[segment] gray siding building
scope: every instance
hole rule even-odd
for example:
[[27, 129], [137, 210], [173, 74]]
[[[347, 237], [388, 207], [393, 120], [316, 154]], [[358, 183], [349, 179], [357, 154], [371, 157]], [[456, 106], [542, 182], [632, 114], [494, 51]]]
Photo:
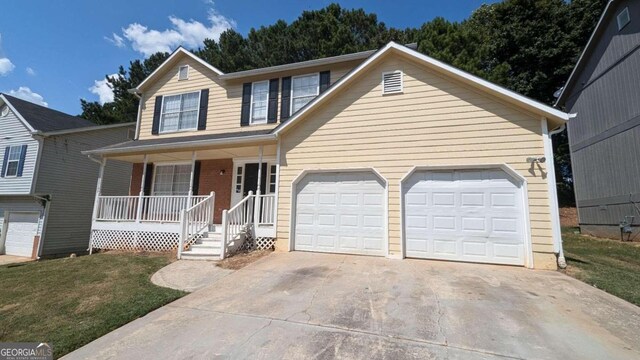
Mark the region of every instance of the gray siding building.
[[[134, 128], [134, 123], [105, 126], [98, 126], [86, 120], [50, 109], [4, 94], [0, 94], [0, 254], [5, 254], [35, 258], [62, 255], [74, 252], [85, 252], [88, 247], [95, 191], [100, 164], [93, 161], [80, 152], [87, 150], [126, 141]], [[128, 191], [132, 165], [113, 161], [105, 173], [103, 193], [116, 195]]]
[[624, 239], [634, 238], [640, 230], [640, 0], [623, 0], [609, 2], [584, 51], [558, 99], [556, 106], [564, 107], [567, 112], [577, 115], [568, 123], [568, 129], [576, 199], [580, 224], [582, 232], [598, 236], [616, 238], [621, 238], [621, 222], [633, 233], [624, 235]]

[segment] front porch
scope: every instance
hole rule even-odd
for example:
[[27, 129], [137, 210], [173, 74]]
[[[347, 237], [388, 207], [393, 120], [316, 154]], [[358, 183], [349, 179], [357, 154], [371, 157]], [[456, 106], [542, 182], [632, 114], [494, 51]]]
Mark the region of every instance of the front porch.
[[[116, 156], [103, 156], [96, 194], [89, 250], [166, 251], [177, 250], [178, 258], [214, 259], [223, 258], [240, 247], [255, 248], [270, 248], [275, 242], [278, 167], [276, 145], [264, 144], [232, 148], [216, 148], [196, 149], [189, 151], [170, 151], [121, 154]], [[134, 164], [129, 194], [103, 194], [104, 165], [108, 161], [122, 161]]]

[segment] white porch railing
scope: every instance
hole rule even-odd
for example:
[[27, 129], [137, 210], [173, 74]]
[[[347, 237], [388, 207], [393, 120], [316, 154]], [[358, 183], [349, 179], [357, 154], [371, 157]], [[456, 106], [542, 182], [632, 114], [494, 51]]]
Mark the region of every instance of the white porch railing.
[[256, 195], [256, 204], [260, 204], [260, 212], [258, 213], [259, 225], [274, 225], [275, 221], [275, 214], [276, 210], [275, 207], [275, 203], [276, 199], [275, 194], [266, 194], [264, 195]]
[[229, 247], [240, 242], [240, 237], [245, 235], [247, 230], [249, 230], [253, 222], [254, 196], [252, 191], [249, 191], [248, 195], [231, 209], [227, 210], [223, 210], [222, 217], [222, 237], [220, 258], [224, 259], [227, 251]]
[[181, 211], [201, 202], [209, 196], [191, 196], [185, 195], [183, 196], [99, 196], [97, 199], [96, 221], [129, 222], [179, 222]]
[[208, 230], [213, 224], [215, 204], [215, 193], [211, 192], [209, 196], [191, 207], [187, 209], [182, 209], [180, 216], [180, 235], [177, 254], [178, 259], [180, 259], [185, 245], [189, 244], [194, 241], [198, 235]]

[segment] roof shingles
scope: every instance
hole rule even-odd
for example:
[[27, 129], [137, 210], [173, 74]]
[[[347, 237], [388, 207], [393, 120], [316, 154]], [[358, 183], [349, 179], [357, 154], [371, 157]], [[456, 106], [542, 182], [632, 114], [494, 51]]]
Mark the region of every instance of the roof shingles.
[[75, 129], [93, 126], [97, 125], [85, 119], [45, 107], [20, 99], [4, 93], [0, 93], [22, 117], [31, 127], [37, 131], [45, 132], [65, 130]]

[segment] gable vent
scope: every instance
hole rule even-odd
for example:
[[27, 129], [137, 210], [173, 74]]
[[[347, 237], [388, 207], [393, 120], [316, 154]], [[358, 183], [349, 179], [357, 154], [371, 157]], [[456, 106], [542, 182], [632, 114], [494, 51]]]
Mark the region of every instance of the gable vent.
[[179, 80], [186, 80], [188, 79], [189, 71], [189, 66], [187, 65], [183, 66], [181, 66], [180, 65], [178, 77], [179, 75]]
[[403, 91], [403, 72], [399, 71], [387, 72], [383, 73], [382, 77], [383, 87], [383, 94], [387, 94], [402, 93]]
[[630, 16], [629, 11], [627, 6], [626, 8], [621, 11], [617, 16], [617, 19], [618, 29], [621, 30], [630, 22]]

